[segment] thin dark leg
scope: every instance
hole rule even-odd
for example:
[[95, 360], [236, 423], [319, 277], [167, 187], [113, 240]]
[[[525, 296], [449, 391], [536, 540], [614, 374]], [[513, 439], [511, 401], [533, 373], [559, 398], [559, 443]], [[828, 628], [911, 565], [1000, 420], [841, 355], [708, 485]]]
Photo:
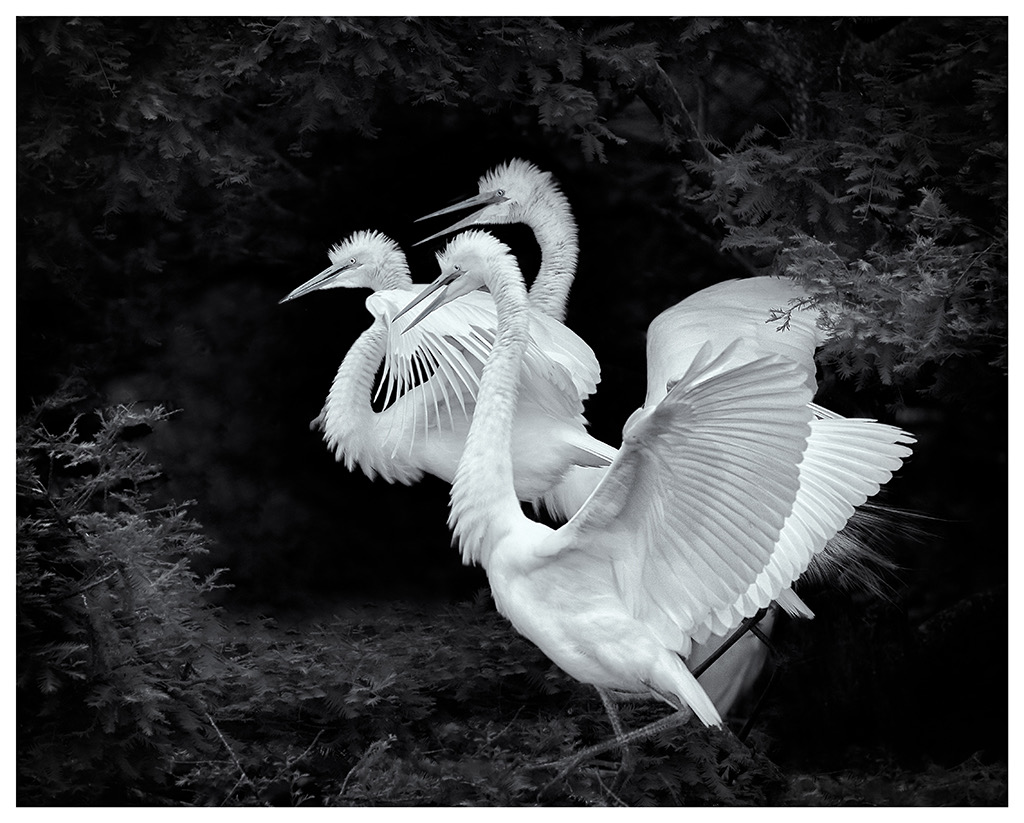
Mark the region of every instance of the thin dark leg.
[[[737, 737], [741, 742], [745, 741], [758, 717], [775, 682], [776, 671], [772, 670], [768, 680], [753, 707], [747, 719]], [[751, 631], [764, 643], [772, 657], [777, 657], [777, 650], [767, 635], [757, 626], [752, 626]]]
[[619, 744], [621, 757], [619, 770], [611, 788], [613, 793], [617, 792], [632, 773], [634, 768], [634, 760], [631, 747], [624, 741], [626, 733], [619, 716], [616, 704], [610, 692], [601, 688], [597, 688], [611, 723], [616, 740]]
[[621, 722], [615, 702], [610, 692], [595, 686], [602, 701], [613, 730], [614, 738], [606, 744], [598, 744], [562, 760], [540, 764], [531, 768], [560, 767], [555, 777], [544, 786], [540, 793], [542, 795], [552, 786], [577, 768], [586, 760], [593, 756], [616, 746], [621, 749], [621, 756], [619, 772], [613, 785], [613, 791], [617, 791], [634, 768], [632, 751], [629, 745], [630, 733], [626, 732]]
[[[705, 671], [736, 643], [748, 630], [752, 630], [767, 613], [767, 608], [760, 610], [753, 616], [743, 621], [718, 649], [692, 671], [693, 675], [698, 678]], [[763, 632], [758, 635], [763, 637]]]
[[766, 633], [761, 629], [759, 625], [752, 625], [750, 628], [751, 633], [755, 635], [769, 650], [772, 653], [776, 652], [775, 651], [774, 647]]
[[757, 718], [774, 683], [776, 672], [772, 670], [768, 681], [750, 713], [750, 715], [739, 733], [737, 737], [741, 742], [745, 742]]

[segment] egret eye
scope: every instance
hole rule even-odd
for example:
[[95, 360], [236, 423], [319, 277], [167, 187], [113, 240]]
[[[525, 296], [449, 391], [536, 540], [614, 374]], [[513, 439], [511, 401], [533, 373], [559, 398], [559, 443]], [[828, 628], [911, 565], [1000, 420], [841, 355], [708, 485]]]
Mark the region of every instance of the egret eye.
[[349, 260], [350, 265], [355, 265], [357, 261], [356, 260], [354, 257]]
[[454, 264], [453, 269], [455, 272], [461, 271], [461, 266], [458, 264]]
[[504, 197], [505, 195], [505, 190], [503, 189], [498, 189], [496, 193], [498, 197]]

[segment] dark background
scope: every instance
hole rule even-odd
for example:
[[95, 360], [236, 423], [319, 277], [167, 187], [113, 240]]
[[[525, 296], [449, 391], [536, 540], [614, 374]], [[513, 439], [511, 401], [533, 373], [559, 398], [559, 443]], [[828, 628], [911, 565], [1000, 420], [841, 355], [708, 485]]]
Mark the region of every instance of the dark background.
[[[21, 414], [70, 379], [89, 408], [114, 403], [159, 404], [179, 412], [145, 441], [165, 475], [158, 495], [184, 502], [212, 539], [209, 567], [228, 567], [226, 605], [284, 612], [373, 599], [464, 599], [487, 583], [481, 570], [462, 568], [446, 527], [447, 486], [431, 478], [407, 489], [346, 472], [309, 429], [347, 347], [370, 322], [359, 292], [335, 289], [280, 306], [278, 299], [326, 265], [326, 249], [357, 229], [378, 228], [406, 248], [415, 281], [432, 280], [440, 241], [412, 248], [428, 232], [415, 218], [475, 192], [477, 177], [503, 160], [521, 156], [556, 175], [579, 223], [581, 255], [565, 323], [592, 345], [602, 365], [602, 383], [587, 408], [594, 436], [618, 444], [622, 424], [644, 395], [644, 329], [657, 313], [704, 286], [753, 272], [764, 260], [720, 250], [725, 229], [679, 196], [692, 183], [686, 147], [672, 146], [649, 95], [585, 66], [578, 84], [598, 95], [601, 123], [627, 142], [604, 141], [604, 157], [588, 156], [577, 122], [543, 115], [543, 103], [516, 66], [505, 89], [485, 38], [500, 21], [430, 20], [416, 31], [450, 36], [466, 67], [436, 99], [425, 99], [413, 76], [385, 63], [365, 71], [346, 55], [371, 43], [414, 66], [421, 40], [394, 34], [397, 21], [308, 21], [19, 19], [18, 31], [18, 407]], [[1007, 540], [1006, 370], [996, 362], [1004, 337], [997, 332], [974, 347], [891, 384], [869, 375], [847, 380], [823, 363], [820, 403], [848, 415], [864, 415], [899, 424], [919, 438], [914, 455], [889, 485], [884, 501], [928, 516], [923, 541], [893, 535], [892, 609], [915, 631], [940, 614], [960, 614], [934, 654], [934, 674], [971, 670], [994, 689], [993, 700], [953, 697], [953, 713], [969, 702], [985, 715], [987, 745], [1000, 745], [1005, 700]], [[733, 19], [710, 35], [692, 34], [693, 21], [560, 21], [549, 26], [589, 37], [600, 24], [625, 26], [615, 42], [679, 50], [665, 65], [709, 134], [728, 147], [759, 122], [778, 134], [795, 127], [796, 81], [778, 65], [790, 39], [811, 53], [820, 83], [832, 64], [856, 55], [880, 74], [904, 72], [907, 55], [930, 55], [923, 99], [970, 88], [982, 71], [1005, 77], [1005, 21], [892, 20], [759, 22], [757, 31]], [[527, 66], [559, 48], [541, 43], [549, 25], [533, 20], [505, 40]], [[811, 591], [811, 607], [855, 624], [863, 603], [850, 595]], [[528, 278], [538, 265], [537, 244], [523, 226], [494, 229], [519, 254]], [[992, 49], [942, 77], [941, 49], [984, 39]], [[348, 77], [334, 98], [306, 91], [324, 78]], [[1004, 183], [997, 173], [973, 181], [995, 199]], [[998, 134], [1001, 125], [973, 121], [969, 127]], [[441, 68], [423, 58], [423, 73], [441, 77]], [[242, 57], [261, 48], [259, 61], [244, 67]], [[224, 60], [240, 61], [230, 81]]]

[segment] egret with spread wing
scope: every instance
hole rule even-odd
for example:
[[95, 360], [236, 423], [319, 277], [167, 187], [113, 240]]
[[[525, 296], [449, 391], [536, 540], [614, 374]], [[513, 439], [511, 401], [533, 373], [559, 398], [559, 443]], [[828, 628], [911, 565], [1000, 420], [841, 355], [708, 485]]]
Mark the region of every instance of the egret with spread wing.
[[[716, 354], [740, 338], [730, 361], [734, 366], [755, 357], [775, 354], [806, 359], [825, 341], [809, 293], [789, 281], [760, 277], [721, 283], [700, 291], [661, 313], [649, 328], [647, 344], [648, 406], [665, 394], [670, 376], [684, 373], [707, 343]], [[470, 227], [522, 223], [533, 230], [542, 256], [529, 296], [530, 304], [561, 320], [578, 259], [578, 230], [569, 202], [552, 174], [523, 159], [512, 159], [479, 177], [477, 194], [419, 219], [423, 220], [470, 209], [470, 214], [419, 242], [426, 242]], [[817, 554], [806, 577], [855, 585], [876, 593], [884, 589], [875, 570], [890, 565], [871, 544], [886, 536], [895, 521], [907, 519], [904, 512], [871, 504], [857, 510], [845, 528], [829, 540], [824, 550]], [[767, 657], [764, 645], [749, 636], [701, 679], [720, 707], [727, 710], [756, 679]], [[557, 496], [568, 495], [572, 504], [586, 499], [603, 477], [605, 468], [573, 467], [551, 499], [563, 510], [575, 510]], [[698, 645], [689, 661], [694, 667], [716, 649]], [[816, 418], [837, 418], [835, 414], [813, 403], [811, 407]], [[785, 329], [770, 320], [775, 310], [786, 315]], [[815, 387], [814, 368], [807, 369], [808, 386]], [[791, 611], [807, 614], [794, 602], [786, 601]], [[762, 626], [766, 632], [774, 615], [770, 614]]]
[[[412, 283], [405, 255], [394, 241], [377, 232], [357, 232], [328, 252], [332, 265], [291, 292], [281, 303], [318, 290], [342, 287], [374, 290], [365, 303], [375, 322], [357, 339], [339, 367], [322, 412], [312, 423], [323, 428], [326, 442], [351, 471], [357, 464], [371, 479], [378, 475], [390, 482], [413, 483], [426, 471], [450, 483], [463, 450], [480, 375], [496, 331], [494, 302], [482, 292], [441, 308], [407, 336], [392, 327], [396, 312], [425, 288]], [[595, 389], [600, 369], [591, 349], [562, 325], [538, 313], [531, 313], [532, 338], [524, 356], [523, 388], [515, 412], [512, 434], [516, 493], [520, 499], [557, 509], [560, 504], [545, 499], [552, 494], [563, 500], [573, 496], [558, 489], [564, 473], [572, 466], [606, 466], [616, 451], [587, 434], [581, 401]], [[384, 395], [384, 410], [377, 412], [372, 404], [374, 378], [383, 361], [384, 369], [377, 392]]]
[[644, 695], [664, 701], [677, 711], [656, 727], [661, 730], [685, 721], [694, 713], [708, 726], [721, 723], [720, 714], [684, 662], [694, 644], [721, 637], [784, 593], [861, 503], [876, 493], [910, 453], [911, 436], [893, 427], [866, 420], [816, 417], [809, 405], [813, 390], [813, 351], [744, 358], [742, 337], [717, 352], [711, 344], [701, 347], [683, 372], [652, 375], [651, 402], [636, 410], [624, 426], [622, 448], [592, 495], [566, 525], [555, 530], [526, 518], [518, 505], [513, 483], [511, 412], [523, 382], [523, 361], [530, 339], [529, 302], [519, 269], [507, 246], [485, 232], [471, 231], [454, 238], [439, 258], [442, 275], [402, 312], [436, 292], [442, 292], [427, 311], [486, 285], [497, 306], [498, 330], [478, 388], [475, 413], [452, 487], [450, 519], [465, 561], [484, 566], [498, 610], [568, 674], [597, 688], [611, 716], [614, 694]]

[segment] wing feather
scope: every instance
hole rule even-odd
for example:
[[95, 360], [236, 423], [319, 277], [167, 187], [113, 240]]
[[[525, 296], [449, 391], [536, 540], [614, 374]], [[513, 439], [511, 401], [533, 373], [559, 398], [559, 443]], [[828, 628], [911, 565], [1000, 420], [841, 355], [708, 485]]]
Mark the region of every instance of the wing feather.
[[803, 368], [780, 357], [763, 358], [738, 366], [721, 368], [735, 352], [729, 347], [716, 355], [708, 348], [698, 354], [664, 399], [653, 408], [640, 410], [626, 425], [623, 446], [607, 474], [575, 517], [558, 532], [552, 553], [581, 553], [594, 574], [609, 573], [623, 601], [683, 653], [689, 649], [688, 636], [706, 625], [720, 627], [767, 566], [799, 489], [798, 469], [810, 430], [810, 393]]
[[[769, 563], [734, 609], [720, 612], [719, 619], [727, 623], [736, 613], [745, 618], [779, 597], [808, 567], [812, 558], [824, 549], [826, 542], [844, 527], [856, 508], [878, 492], [911, 453], [909, 446], [914, 438], [897, 428], [870, 420], [827, 417], [813, 420], [805, 454], [799, 466], [799, 489], [790, 515], [787, 519]], [[698, 642], [705, 642], [709, 635], [716, 633], [709, 624], [700, 628], [693, 638]]]
[[[478, 291], [438, 308], [406, 333], [389, 333], [381, 386], [385, 386], [386, 406], [394, 428], [390, 438], [407, 444], [441, 426], [442, 414], [449, 415], [456, 405], [463, 415], [471, 413], [483, 367], [495, 339], [496, 313], [491, 296]], [[531, 316], [532, 338], [523, 359], [523, 394], [527, 399], [559, 416], [582, 421], [582, 400], [595, 389], [601, 372], [595, 354], [582, 340], [560, 324], [541, 314]], [[390, 326], [391, 319], [423, 286], [379, 291], [367, 298], [366, 307]]]
[[436, 335], [429, 331], [423, 335], [423, 345], [428, 348], [437, 367], [444, 376], [446, 402], [451, 403], [451, 394], [459, 401], [461, 409], [465, 412], [465, 397], [474, 397], [479, 381], [479, 371], [470, 367], [463, 352], [456, 348], [448, 351]]

